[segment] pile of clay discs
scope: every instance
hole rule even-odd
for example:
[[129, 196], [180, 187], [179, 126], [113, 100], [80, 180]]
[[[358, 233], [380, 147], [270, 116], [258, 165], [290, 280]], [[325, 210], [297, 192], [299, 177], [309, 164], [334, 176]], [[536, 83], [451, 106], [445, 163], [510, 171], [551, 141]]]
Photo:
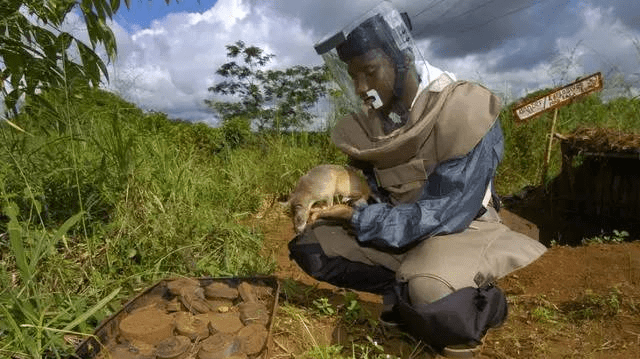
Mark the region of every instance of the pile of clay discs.
[[266, 344], [271, 313], [269, 305], [273, 303], [274, 289], [266, 285], [254, 284], [244, 281], [237, 284], [231, 284], [224, 281], [215, 281], [205, 286], [195, 279], [184, 278], [166, 282], [166, 295], [160, 300], [153, 301], [131, 312], [119, 322], [115, 343], [108, 343], [96, 358], [141, 359], [191, 359], [256, 358], [263, 350]]

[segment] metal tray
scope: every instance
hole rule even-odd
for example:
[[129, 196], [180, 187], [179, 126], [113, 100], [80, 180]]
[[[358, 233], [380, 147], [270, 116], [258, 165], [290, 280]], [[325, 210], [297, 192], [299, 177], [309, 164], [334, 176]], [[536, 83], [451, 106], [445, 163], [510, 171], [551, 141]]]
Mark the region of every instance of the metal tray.
[[[124, 305], [122, 309], [102, 322], [96, 329], [93, 336], [87, 338], [80, 343], [77, 348], [74, 356], [70, 357], [77, 359], [91, 359], [96, 358], [104, 347], [115, 341], [119, 334], [119, 324], [125, 317], [135, 310], [160, 301], [169, 301], [175, 297], [169, 291], [167, 287], [167, 282], [181, 278], [168, 278], [160, 281], [135, 297]], [[280, 287], [278, 280], [274, 277], [270, 276], [255, 276], [253, 277], [242, 277], [192, 278], [200, 282], [200, 286], [204, 287], [215, 282], [222, 282], [234, 287], [243, 282], [247, 282], [251, 284], [267, 286], [272, 288], [273, 295], [269, 322], [267, 326], [268, 334], [267, 339], [261, 351], [257, 354], [249, 356], [249, 358], [259, 359], [268, 358], [268, 353], [271, 346], [271, 335], [273, 323], [273, 319], [277, 311]]]

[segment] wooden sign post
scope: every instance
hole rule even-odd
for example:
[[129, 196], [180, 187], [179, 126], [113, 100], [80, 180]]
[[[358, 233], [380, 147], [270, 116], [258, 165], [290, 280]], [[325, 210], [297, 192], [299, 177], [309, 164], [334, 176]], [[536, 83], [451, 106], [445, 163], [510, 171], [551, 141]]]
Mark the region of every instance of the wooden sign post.
[[557, 117], [558, 109], [571, 103], [577, 99], [585, 96], [593, 92], [602, 90], [603, 86], [603, 81], [602, 74], [599, 72], [577, 80], [570, 84], [551, 90], [548, 94], [540, 96], [518, 105], [513, 110], [513, 115], [517, 122], [525, 122], [551, 110], [554, 110], [554, 114], [549, 135], [547, 146], [545, 152], [541, 180], [542, 184], [546, 178]]

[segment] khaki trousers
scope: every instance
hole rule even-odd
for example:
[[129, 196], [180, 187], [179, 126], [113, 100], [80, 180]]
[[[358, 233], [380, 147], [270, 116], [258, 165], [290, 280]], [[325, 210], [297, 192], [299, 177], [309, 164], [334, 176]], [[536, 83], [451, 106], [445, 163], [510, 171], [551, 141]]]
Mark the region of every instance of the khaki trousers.
[[358, 241], [339, 225], [319, 225], [312, 229], [327, 257], [342, 257], [349, 260], [370, 265], [381, 265], [396, 273], [396, 279], [401, 282], [408, 282], [409, 294], [413, 304], [433, 302], [455, 291], [469, 286], [477, 287], [502, 277], [531, 263], [546, 251], [546, 247], [537, 241], [511, 230], [501, 223], [495, 211], [489, 211], [486, 215], [472, 222], [466, 230], [460, 233], [430, 237], [424, 240], [415, 247], [402, 254], [393, 254], [359, 245]]

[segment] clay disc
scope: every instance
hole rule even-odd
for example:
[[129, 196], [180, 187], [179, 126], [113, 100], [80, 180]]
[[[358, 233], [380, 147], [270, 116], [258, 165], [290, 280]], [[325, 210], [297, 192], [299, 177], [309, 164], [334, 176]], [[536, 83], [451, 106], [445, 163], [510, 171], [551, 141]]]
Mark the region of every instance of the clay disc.
[[99, 353], [96, 359], [114, 358], [123, 359], [156, 359], [155, 352], [155, 347], [147, 344], [138, 343], [143, 345], [118, 344], [120, 345], [106, 347]]
[[209, 305], [205, 299], [204, 292], [203, 288], [199, 287], [181, 287], [179, 298], [183, 305], [190, 311], [195, 314], [209, 312], [211, 309]]
[[229, 308], [233, 307], [233, 303], [231, 300], [227, 299], [211, 299], [207, 300], [207, 302], [210, 307], [212, 311], [223, 312], [227, 311], [230, 309]]
[[256, 302], [257, 298], [252, 285], [246, 282], [242, 282], [242, 283], [238, 285], [238, 291], [240, 296], [244, 302]]
[[227, 333], [232, 334], [238, 332], [244, 326], [239, 317], [238, 312], [232, 312], [228, 313], [213, 313], [208, 316], [209, 320], [209, 324], [212, 333]]
[[182, 305], [178, 298], [177, 297], [167, 302], [166, 306], [166, 310], [169, 312], [178, 312], [182, 311]]
[[252, 324], [245, 327], [238, 332], [237, 337], [241, 345], [241, 351], [249, 355], [256, 354], [260, 352], [264, 346], [266, 342], [268, 334], [267, 329], [263, 325], [259, 324]]
[[174, 359], [179, 357], [187, 351], [191, 345], [191, 341], [188, 337], [184, 336], [173, 336], [168, 338], [167, 338], [158, 344], [156, 350], [156, 354], [158, 359]]
[[140, 359], [141, 358], [154, 358], [155, 356], [155, 346], [151, 344], [143, 342], [137, 341], [135, 341], [130, 343], [130, 350], [137, 353]]
[[205, 296], [210, 299], [228, 299], [232, 300], [238, 298], [238, 290], [232, 287], [225, 283], [219, 282], [215, 282], [205, 287]]
[[209, 326], [208, 328], [209, 318], [202, 318], [195, 316], [188, 312], [179, 312], [175, 314], [176, 330], [178, 334], [189, 338], [190, 340], [203, 339], [207, 338], [209, 335]]
[[189, 278], [179, 278], [181, 279], [176, 279], [171, 281], [167, 283], [167, 287], [170, 293], [174, 295], [178, 295], [180, 294], [180, 290], [184, 287], [199, 287], [200, 285], [199, 281]]
[[150, 357], [141, 356], [135, 349], [127, 345], [119, 345], [108, 349], [108, 354], [102, 355], [102, 352], [100, 357], [108, 358], [131, 359], [143, 359], [141, 358], [149, 359], [153, 357], [149, 356]]
[[142, 342], [155, 345], [171, 335], [174, 328], [174, 318], [170, 315], [162, 311], [154, 309], [149, 309], [132, 313], [126, 317], [120, 322], [119, 327], [121, 335], [127, 340], [131, 342], [142, 341]]
[[247, 303], [243, 303], [239, 305], [240, 318], [243, 324], [247, 325], [255, 323], [265, 325], [269, 322], [269, 312], [266, 306], [263, 304], [255, 302], [249, 302]]
[[226, 358], [238, 352], [240, 346], [238, 341], [233, 335], [221, 333], [218, 333], [213, 335], [201, 342], [198, 354], [198, 359], [217, 359]]

